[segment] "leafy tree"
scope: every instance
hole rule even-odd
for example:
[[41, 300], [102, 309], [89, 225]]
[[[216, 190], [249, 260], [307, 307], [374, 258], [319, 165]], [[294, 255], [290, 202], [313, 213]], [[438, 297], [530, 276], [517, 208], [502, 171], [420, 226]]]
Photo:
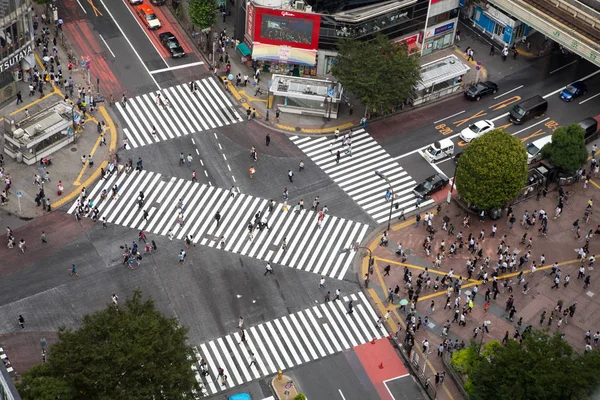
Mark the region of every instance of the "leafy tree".
[[478, 359], [469, 375], [469, 395], [472, 400], [505, 400], [586, 399], [597, 387], [599, 380], [596, 372], [592, 368], [597, 367], [600, 359], [598, 350], [586, 355], [576, 354], [569, 344], [557, 333], [551, 336], [544, 332], [535, 330], [527, 334], [522, 344], [510, 339], [505, 346], [496, 346], [491, 353]]
[[372, 42], [346, 39], [338, 43], [338, 55], [332, 69], [333, 73], [346, 90], [355, 94], [366, 106], [368, 111], [374, 111], [380, 114], [386, 114], [392, 111], [396, 105], [406, 100], [420, 78], [420, 67], [418, 57], [409, 56], [407, 46], [403, 44], [394, 44], [385, 35], [377, 34]]
[[566, 173], [572, 173], [584, 165], [587, 160], [588, 153], [585, 146], [584, 137], [585, 131], [577, 124], [572, 124], [566, 127], [560, 127], [555, 130], [552, 135], [552, 142], [544, 146], [542, 150], [542, 156], [559, 169]]
[[36, 4], [43, 5], [47, 5], [46, 10], [48, 10], [48, 5], [53, 4], [53, 0], [33, 0]]
[[38, 395], [47, 390], [63, 399], [87, 399], [138, 400], [159, 399], [167, 400], [190, 398], [191, 390], [200, 390], [187, 356], [193, 352], [185, 343], [187, 328], [179, 327], [176, 319], [168, 319], [155, 309], [154, 303], [150, 300], [142, 301], [142, 292], [136, 291], [131, 299], [126, 300], [124, 306], [110, 306], [105, 309], [84, 317], [81, 327], [75, 331], [59, 329], [59, 342], [50, 347], [48, 362], [42, 366], [33, 368], [25, 373], [19, 386], [23, 399], [57, 399], [49, 394]]
[[525, 149], [520, 140], [500, 129], [496, 129], [487, 133], [471, 142], [459, 159], [456, 172], [456, 185], [457, 191], [464, 201], [478, 209], [487, 210], [498, 207], [502, 207], [510, 200], [517, 196], [526, 181], [527, 173], [527, 158]]
[[302, 393], [298, 393], [294, 398], [294, 400], [306, 400], [306, 396]]
[[200, 29], [210, 28], [216, 21], [217, 12], [218, 8], [216, 0], [190, 0], [189, 2], [188, 13], [191, 23]]

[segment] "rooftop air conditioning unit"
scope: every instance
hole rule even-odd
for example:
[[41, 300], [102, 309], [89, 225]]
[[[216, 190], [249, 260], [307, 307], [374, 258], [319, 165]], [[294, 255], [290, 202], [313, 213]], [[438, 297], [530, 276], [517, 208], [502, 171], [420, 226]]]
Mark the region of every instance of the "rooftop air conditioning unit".
[[300, 10], [304, 10], [305, 6], [305, 2], [300, 0], [296, 1], [295, 0], [294, 7], [295, 9]]
[[34, 127], [34, 133], [37, 133], [35, 134], [42, 132], [42, 130], [43, 130], [41, 125], [40, 124], [36, 124]]
[[304, 9], [305, 12], [310, 13], [312, 12], [312, 6], [308, 5], [306, 5]]
[[25, 132], [22, 128], [19, 128], [13, 131], [13, 137], [17, 139], [21, 138]]

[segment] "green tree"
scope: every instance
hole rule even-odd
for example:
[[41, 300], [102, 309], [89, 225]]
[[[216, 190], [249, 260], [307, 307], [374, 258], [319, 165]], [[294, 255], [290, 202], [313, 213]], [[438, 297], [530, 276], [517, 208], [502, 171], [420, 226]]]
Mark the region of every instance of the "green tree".
[[306, 400], [306, 396], [302, 393], [298, 393], [294, 398], [294, 400]]
[[346, 90], [356, 95], [366, 106], [368, 112], [376, 112], [383, 115], [392, 112], [395, 107], [407, 99], [420, 78], [419, 57], [409, 55], [405, 44], [394, 44], [385, 35], [377, 34], [372, 42], [346, 39], [338, 43], [338, 55], [332, 68], [332, 72]]
[[490, 354], [479, 359], [469, 375], [469, 395], [472, 400], [509, 400], [584, 399], [596, 389], [599, 381], [596, 372], [589, 367], [598, 367], [598, 350], [589, 355], [580, 355], [574, 352], [570, 345], [557, 333], [551, 336], [544, 332], [533, 330], [521, 344], [511, 339], [505, 346], [496, 346]]
[[456, 172], [456, 190], [465, 202], [478, 209], [487, 210], [498, 207], [503, 207], [507, 202], [516, 197], [525, 184], [527, 175], [527, 158], [525, 149], [520, 140], [500, 129], [496, 129], [487, 133], [471, 142], [459, 159]]
[[[53, 0], [32, 0], [37, 4], [42, 5], [46, 5], [46, 11], [48, 11], [48, 6], [51, 4], [53, 4]], [[46, 15], [48, 16], [46, 17], [52, 17], [50, 16]], [[51, 18], [48, 19], [51, 20]]]
[[203, 29], [211, 27], [216, 21], [217, 12], [218, 8], [216, 0], [190, 0], [187, 12], [191, 22], [199, 29]]
[[560, 127], [555, 130], [552, 135], [552, 142], [544, 146], [542, 150], [542, 156], [552, 164], [563, 172], [568, 173], [573, 173], [587, 162], [588, 153], [585, 146], [584, 137], [585, 131], [577, 124], [572, 124], [566, 127]]
[[74, 330], [59, 329], [59, 342], [50, 347], [48, 362], [41, 367], [32, 369], [23, 374], [23, 379], [18, 385], [24, 400], [45, 398], [37, 395], [48, 388], [53, 389], [54, 393], [61, 393], [61, 399], [84, 399], [88, 400], [105, 399], [119, 400], [178, 399], [190, 398], [191, 390], [200, 390], [188, 357], [193, 351], [185, 344], [187, 328], [179, 327], [176, 320], [167, 318], [158, 311], [151, 300], [142, 301], [141, 291], [136, 291], [131, 299], [127, 299], [122, 307], [110, 306], [105, 309], [84, 317], [81, 328]]

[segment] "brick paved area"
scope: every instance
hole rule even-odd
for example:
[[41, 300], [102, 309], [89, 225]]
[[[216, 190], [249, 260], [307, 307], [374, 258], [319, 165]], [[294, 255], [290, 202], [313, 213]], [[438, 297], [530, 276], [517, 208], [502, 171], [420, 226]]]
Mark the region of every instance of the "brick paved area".
[[[467, 342], [473, 337], [473, 328], [482, 326], [484, 320], [490, 321], [489, 334], [485, 334], [484, 340], [494, 339], [501, 340], [507, 331], [511, 337], [518, 328], [517, 321], [522, 318], [521, 331], [528, 325], [553, 331], [559, 329], [577, 351], [583, 351], [585, 345], [584, 336], [588, 328], [593, 333], [600, 330], [600, 314], [598, 310], [600, 283], [586, 261], [586, 274], [591, 275], [591, 287], [583, 289], [583, 280], [577, 278], [580, 264], [577, 260], [577, 249], [584, 245], [587, 232], [591, 229], [595, 231], [599, 220], [594, 214], [586, 225], [583, 215], [589, 199], [593, 199], [595, 208], [600, 207], [599, 189], [591, 185], [584, 190], [581, 184], [564, 188], [572, 192], [560, 218], [553, 219], [558, 197], [557, 191], [552, 191], [538, 201], [534, 199], [512, 206], [517, 221], [510, 230], [506, 217], [493, 221], [487, 219], [480, 223], [478, 216], [471, 215], [470, 228], [463, 227], [463, 217], [467, 214], [455, 203], [443, 203], [440, 213], [433, 218], [433, 227], [437, 230], [433, 242], [431, 255], [427, 256], [422, 245], [428, 233], [422, 223], [416, 229], [414, 223], [397, 221], [398, 225], [389, 234], [389, 243], [388, 247], [372, 245], [376, 269], [371, 281], [383, 304], [387, 307], [385, 288], [393, 288], [398, 284], [401, 289], [394, 306], [387, 308], [397, 310], [391, 314], [394, 323], [407, 314], [397, 308], [398, 300], [408, 298], [403, 282], [403, 270], [406, 265], [412, 273], [415, 288], [417, 277], [426, 266], [434, 280], [437, 275], [441, 278], [453, 268], [455, 277], [461, 275], [465, 278], [461, 300], [461, 308], [466, 300], [465, 290], [472, 290], [476, 284], [479, 290], [474, 302], [474, 310], [467, 316], [465, 328], [453, 322], [449, 338]], [[502, 237], [507, 234], [507, 243], [511, 249], [519, 252], [517, 259], [528, 251], [532, 251], [530, 261], [514, 273], [501, 275], [501, 280], [508, 279], [512, 280], [513, 293], [503, 292], [502, 281], [498, 284], [501, 291], [496, 300], [491, 300], [489, 310], [484, 312], [484, 293], [491, 283], [486, 284], [476, 280], [477, 272], [473, 276], [474, 280], [466, 280], [466, 260], [473, 257], [466, 247], [452, 257], [445, 257], [438, 269], [433, 266], [441, 241], [445, 240], [446, 254], [458, 231], [462, 231], [465, 242], [470, 232], [477, 238], [483, 228], [486, 237], [481, 243], [484, 258], [489, 255], [492, 261], [488, 269], [490, 277], [497, 258], [496, 253]], [[453, 318], [453, 309], [444, 310], [446, 291], [440, 288], [437, 292], [425, 289], [421, 293], [417, 306], [417, 316], [423, 320], [428, 317], [430, 325], [418, 330], [415, 342], [420, 349], [423, 340], [427, 338], [430, 344], [429, 360], [436, 371], [445, 370], [441, 358], [437, 356], [437, 348], [442, 341], [441, 335], [443, 323]], [[557, 328], [558, 317], [554, 318], [552, 325], [548, 328], [547, 319], [541, 327], [539, 323], [540, 315], [546, 309], [548, 317], [559, 299], [563, 301], [565, 308], [577, 301], [577, 309], [573, 317]], [[531, 212], [543, 209], [550, 215], [547, 236], [543, 236], [538, 232], [539, 222], [528, 230], [519, 223], [525, 210]], [[559, 262], [562, 273], [559, 289], [550, 289], [553, 283], [550, 273], [552, 262]], [[461, 398], [458, 392], [446, 379], [448, 391], [438, 390], [438, 398]], [[505, 305], [510, 294], [514, 295], [514, 305], [517, 311], [512, 322], [508, 320]], [[523, 286], [518, 286], [516, 275], [521, 269], [529, 286], [528, 294], [523, 294]], [[454, 235], [450, 236], [441, 229], [445, 215], [455, 227]], [[406, 264], [401, 264], [399, 256], [395, 252], [399, 242], [408, 253]], [[592, 254], [599, 253], [598, 237], [592, 237], [589, 247]], [[581, 238], [577, 239], [571, 223], [580, 218]], [[519, 243], [525, 233], [534, 240], [530, 249]], [[564, 287], [562, 277], [569, 274], [571, 278], [568, 287]], [[539, 265], [535, 273], [531, 273], [531, 260]], [[496, 237], [490, 237], [493, 224], [497, 225]], [[384, 269], [388, 264], [392, 267], [388, 276], [384, 276]], [[544, 266], [540, 267], [540, 257], [543, 253], [545, 257]], [[430, 307], [432, 299], [435, 303], [435, 310], [431, 314]], [[476, 270], [483, 263], [479, 260]]]

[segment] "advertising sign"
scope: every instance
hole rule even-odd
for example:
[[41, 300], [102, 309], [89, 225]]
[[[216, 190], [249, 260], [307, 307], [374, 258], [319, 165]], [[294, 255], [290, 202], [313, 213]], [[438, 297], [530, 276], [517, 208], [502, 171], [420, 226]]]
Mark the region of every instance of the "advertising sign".
[[247, 8], [246, 23], [246, 33], [245, 35], [251, 44], [254, 38], [255, 7], [252, 3], [248, 2]]
[[[254, 31], [251, 37], [254, 42], [278, 46], [289, 46], [295, 48], [310, 50], [317, 50], [318, 46], [320, 25], [320, 15], [318, 14], [267, 8], [253, 6], [254, 22], [250, 24]], [[247, 20], [247, 27], [246, 34], [250, 35]]]

